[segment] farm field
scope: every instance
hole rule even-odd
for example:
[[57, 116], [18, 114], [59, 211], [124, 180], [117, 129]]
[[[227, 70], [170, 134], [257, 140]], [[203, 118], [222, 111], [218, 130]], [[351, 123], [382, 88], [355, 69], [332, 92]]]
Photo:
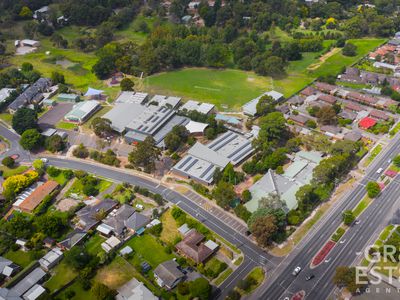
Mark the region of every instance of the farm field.
[[[238, 108], [245, 103], [264, 92], [273, 89], [283, 93], [287, 97], [288, 97], [299, 91], [320, 76], [330, 75], [334, 75], [338, 73], [345, 67], [354, 63], [373, 49], [386, 41], [383, 39], [357, 39], [359, 40], [349, 40], [356, 45], [358, 49], [358, 54], [353, 57], [347, 57], [342, 55], [341, 50], [334, 48], [331, 53], [325, 54], [322, 62], [318, 57], [319, 53], [303, 53], [303, 59], [299, 61], [294, 61], [289, 64], [286, 77], [281, 79], [273, 79], [270, 77], [259, 76], [252, 72], [230, 69], [223, 70], [200, 68], [185, 68], [177, 71], [155, 74], [144, 79], [140, 88], [146, 92], [180, 96], [186, 99], [192, 99], [210, 102], [220, 107], [225, 104], [230, 108]], [[324, 46], [329, 46], [330, 41], [325, 41]], [[314, 66], [311, 70], [306, 69], [310, 66]]]

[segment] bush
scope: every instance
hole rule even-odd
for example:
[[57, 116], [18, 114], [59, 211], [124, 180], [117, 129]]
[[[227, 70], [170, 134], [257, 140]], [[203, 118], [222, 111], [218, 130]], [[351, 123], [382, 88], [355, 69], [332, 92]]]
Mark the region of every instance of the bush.
[[299, 212], [295, 210], [290, 210], [287, 216], [287, 220], [289, 225], [298, 225], [301, 221], [301, 217]]
[[73, 150], [73, 154], [74, 156], [79, 158], [83, 158], [83, 159], [88, 157], [89, 156], [89, 152], [87, 148], [82, 144], [81, 143], [78, 147]]
[[252, 196], [251, 192], [247, 189], [243, 191], [242, 194], [242, 199], [244, 203], [245, 203], [251, 200], [252, 198]]
[[163, 227], [162, 228], [162, 223], [158, 224], [150, 228], [149, 231], [150, 233], [157, 237], [160, 237]]
[[69, 180], [70, 178], [71, 180], [74, 175], [73, 171], [68, 169], [66, 170], [64, 170], [62, 171], [65, 178]]
[[7, 167], [10, 168], [12, 168], [15, 164], [14, 158], [13, 160], [10, 156], [5, 157], [2, 161], [2, 164]]
[[95, 186], [91, 185], [84, 185], [82, 190], [85, 195], [90, 196], [96, 196], [99, 192], [99, 191]]
[[187, 282], [180, 282], [177, 287], [179, 294], [184, 295], [188, 295], [190, 292], [189, 287], [189, 283]]
[[179, 207], [173, 207], [171, 211], [171, 213], [172, 217], [176, 220], [182, 216], [182, 215], [186, 215], [185, 214]]
[[61, 172], [61, 170], [53, 166], [48, 166], [46, 170], [47, 174], [52, 177], [57, 177]]

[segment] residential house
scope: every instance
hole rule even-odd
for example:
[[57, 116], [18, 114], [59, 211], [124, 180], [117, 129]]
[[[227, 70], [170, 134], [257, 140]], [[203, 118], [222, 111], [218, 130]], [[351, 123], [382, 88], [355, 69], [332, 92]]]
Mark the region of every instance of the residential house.
[[371, 110], [369, 114], [371, 117], [386, 121], [390, 119], [390, 117], [382, 111], [374, 109], [372, 110]]
[[[28, 274], [20, 281], [15, 285], [10, 288], [10, 290], [20, 297], [24, 297], [26, 293], [27, 295], [31, 294], [32, 291], [30, 291], [31, 288], [43, 281], [46, 275], [46, 272], [44, 271], [39, 267], [38, 267]], [[37, 288], [36, 286], [35, 289]]]
[[304, 126], [306, 125], [307, 121], [311, 120], [311, 119], [303, 115], [297, 114], [299, 115], [290, 115], [288, 119], [295, 123], [299, 125]]
[[[0, 277], [10, 277], [12, 276], [20, 270], [20, 267], [14, 263], [12, 261], [1, 256], [0, 257]], [[1, 300], [1, 296], [0, 298]]]
[[288, 105], [287, 104], [283, 104], [283, 105], [278, 106], [277, 105], [275, 109], [283, 114], [288, 114], [290, 111], [290, 109]]
[[181, 255], [190, 259], [197, 263], [204, 263], [217, 249], [209, 249], [203, 241], [206, 237], [194, 229], [192, 229], [188, 232], [187, 232], [182, 241], [175, 245], [177, 250]]
[[73, 247], [81, 242], [86, 237], [87, 233], [88, 232], [81, 230], [83, 229], [75, 228], [72, 232], [68, 233], [65, 239], [57, 244], [58, 248], [59, 247], [63, 250], [69, 250]]
[[32, 213], [35, 209], [45, 198], [47, 196], [53, 192], [57, 189], [59, 185], [56, 181], [50, 180], [42, 184], [37, 186], [26, 198], [21, 198], [21, 196], [17, 196], [17, 201], [12, 206], [17, 210], [27, 213]]
[[[119, 204], [116, 201], [107, 198], [93, 205], [88, 205], [76, 212], [76, 215], [79, 220], [76, 226], [82, 229], [82, 230], [87, 231], [93, 228], [100, 223], [101, 217], [103, 218]], [[99, 216], [100, 213], [103, 216]]]
[[315, 85], [316, 88], [322, 92], [330, 94], [335, 94], [338, 88], [337, 86], [322, 82], [316, 82]]
[[108, 228], [117, 236], [123, 236], [127, 231], [133, 234], [138, 233], [136, 234], [141, 234], [144, 230], [145, 226], [150, 222], [150, 219], [146, 216], [140, 213], [136, 212], [132, 206], [126, 204], [122, 204], [117, 210], [110, 213], [107, 218], [103, 220], [103, 224], [108, 225]]
[[361, 140], [362, 136], [361, 132], [355, 131], [354, 130], [349, 132], [344, 135], [344, 139], [347, 140], [354, 142], [356, 142], [360, 140]]
[[20, 108], [26, 106], [30, 104], [38, 103], [44, 98], [43, 93], [49, 90], [52, 84], [51, 80], [47, 78], [40, 78], [33, 84], [22, 92], [8, 107], [9, 113], [13, 113]]
[[342, 131], [341, 127], [329, 125], [325, 125], [320, 127], [320, 130], [323, 132], [329, 137], [340, 139], [344, 136], [339, 135]]
[[174, 260], [170, 260], [162, 263], [158, 265], [154, 271], [154, 276], [158, 285], [161, 287], [164, 287], [170, 290], [171, 289], [175, 288], [179, 282], [183, 281], [185, 277], [185, 275], [181, 270], [180, 266]]
[[346, 103], [344, 107], [345, 109], [355, 112], [359, 112], [365, 110], [365, 108], [360, 105], [353, 103]]
[[349, 110], [345, 109], [341, 111], [338, 115], [340, 118], [347, 119], [353, 121], [357, 118], [357, 114]]
[[360, 128], [365, 129], [365, 130], [370, 128], [377, 124], [377, 121], [374, 119], [367, 117], [363, 118], [358, 124]]
[[315, 88], [314, 88], [310, 86], [307, 87], [300, 92], [300, 95], [306, 97], [308, 97], [312, 95], [316, 94], [316, 92]]
[[299, 106], [303, 104], [304, 103], [304, 99], [301, 97], [297, 95], [294, 96], [288, 99], [288, 101], [285, 101], [290, 105], [295, 106]]
[[7, 99], [15, 89], [6, 88], [2, 88], [1, 90], [0, 88], [0, 103], [1, 103], [7, 100]]
[[331, 105], [335, 104], [337, 100], [336, 97], [335, 97], [331, 95], [324, 94], [320, 94], [319, 96], [318, 94], [317, 100], [323, 101], [324, 102], [330, 105]]
[[374, 106], [374, 105], [378, 100], [377, 98], [367, 95], [356, 92], [352, 92], [352, 91], [347, 94], [347, 99], [372, 106]]
[[63, 254], [60, 248], [56, 247], [52, 249], [45, 255], [40, 259], [39, 258], [39, 262], [40, 266], [45, 270], [48, 271], [61, 261], [62, 257], [63, 259]]
[[135, 278], [133, 278], [122, 286], [117, 289], [118, 294], [116, 296], [116, 300], [158, 300], [159, 298], [154, 295], [143, 283], [139, 281]]

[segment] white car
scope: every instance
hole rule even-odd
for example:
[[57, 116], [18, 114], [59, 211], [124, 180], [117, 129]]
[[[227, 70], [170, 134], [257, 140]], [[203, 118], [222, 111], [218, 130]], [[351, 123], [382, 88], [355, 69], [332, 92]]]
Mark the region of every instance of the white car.
[[41, 160], [42, 162], [47, 163], [48, 161], [48, 159], [46, 158], [41, 158]]
[[383, 168], [379, 168], [377, 171], [378, 175], [379, 174], [383, 171]]
[[297, 276], [300, 272], [301, 271], [301, 267], [297, 266], [292, 273], [293, 276]]

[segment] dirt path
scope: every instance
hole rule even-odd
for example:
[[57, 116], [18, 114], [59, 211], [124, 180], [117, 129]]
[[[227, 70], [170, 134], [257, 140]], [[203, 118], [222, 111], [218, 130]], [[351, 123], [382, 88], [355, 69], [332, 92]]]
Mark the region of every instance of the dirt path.
[[323, 55], [319, 58], [319, 62], [312, 64], [307, 67], [307, 70], [315, 70], [321, 66], [326, 60], [332, 56], [337, 53], [342, 49], [339, 48], [331, 48], [333, 49]]

